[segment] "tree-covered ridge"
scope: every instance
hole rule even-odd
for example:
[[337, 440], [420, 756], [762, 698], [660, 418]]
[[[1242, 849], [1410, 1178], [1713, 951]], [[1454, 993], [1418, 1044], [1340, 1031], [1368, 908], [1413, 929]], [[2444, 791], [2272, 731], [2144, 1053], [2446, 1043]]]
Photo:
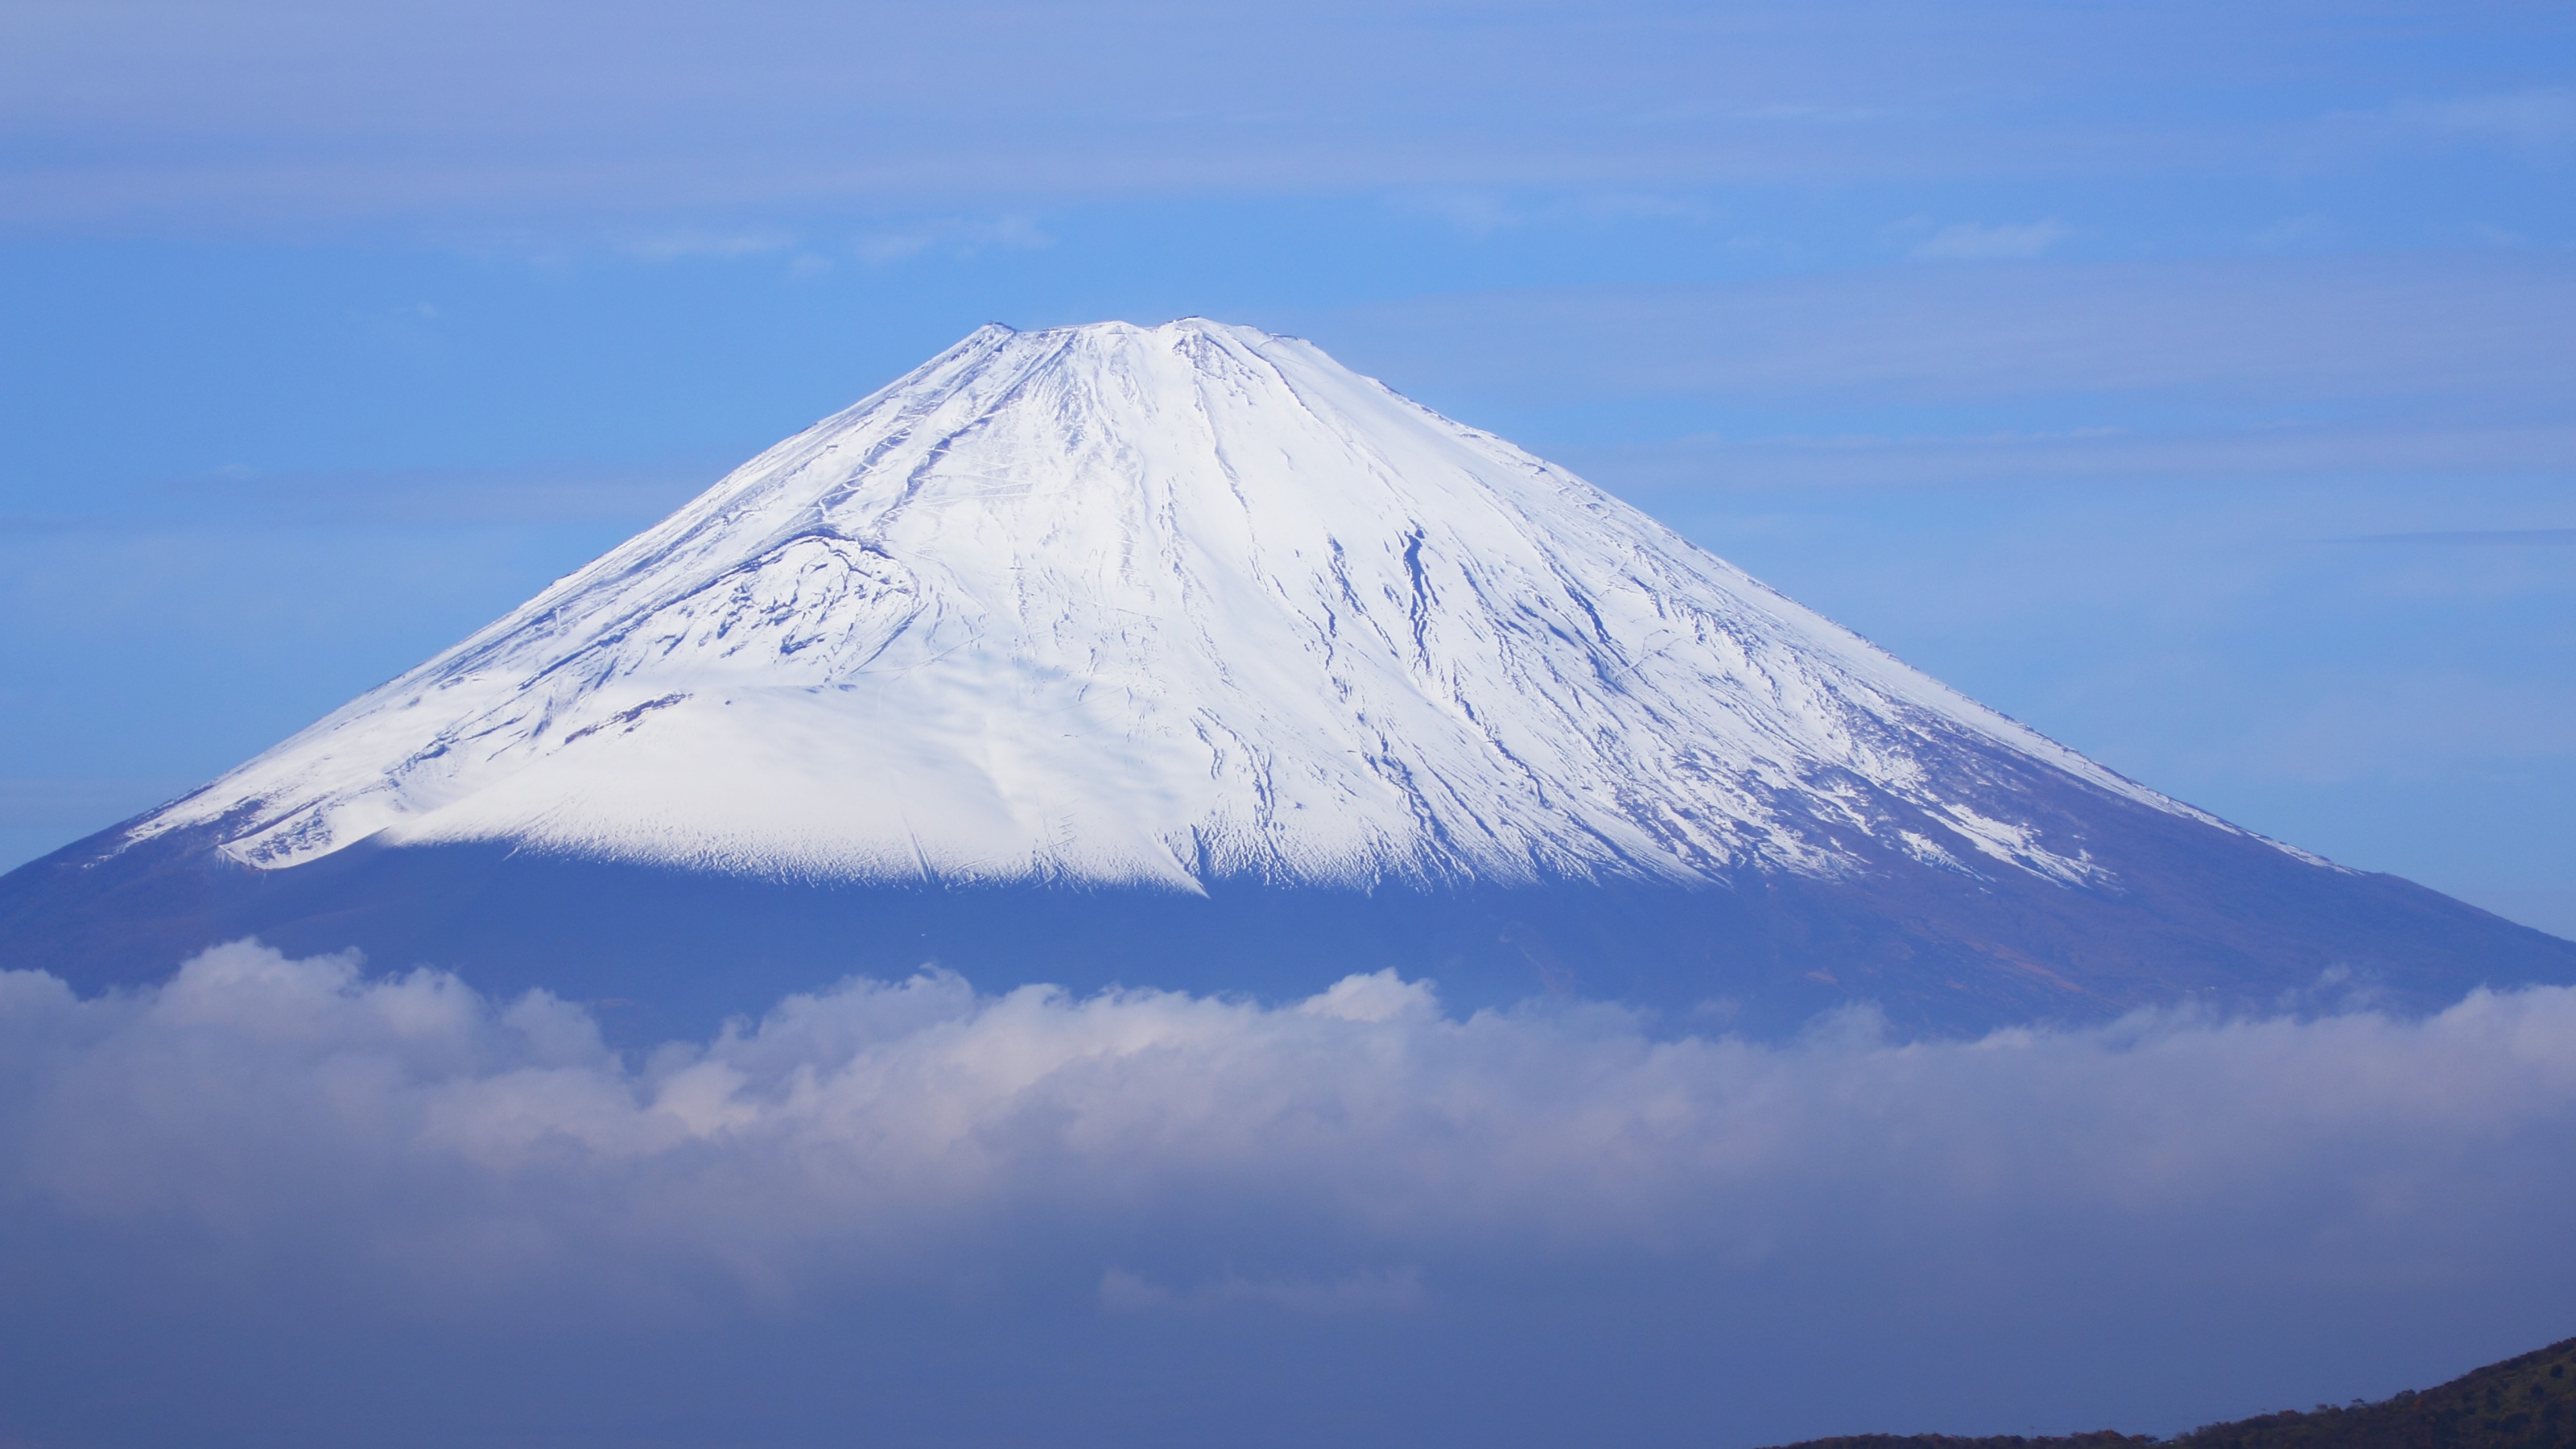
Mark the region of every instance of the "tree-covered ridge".
[[2482, 1368], [2431, 1390], [2402, 1392], [2384, 1401], [2279, 1413], [2206, 1426], [2168, 1440], [2105, 1431], [2054, 1437], [1911, 1435], [1859, 1435], [1805, 1441], [1784, 1449], [2111, 1449], [2155, 1445], [2162, 1449], [2568, 1449], [2576, 1444], [2576, 1338]]

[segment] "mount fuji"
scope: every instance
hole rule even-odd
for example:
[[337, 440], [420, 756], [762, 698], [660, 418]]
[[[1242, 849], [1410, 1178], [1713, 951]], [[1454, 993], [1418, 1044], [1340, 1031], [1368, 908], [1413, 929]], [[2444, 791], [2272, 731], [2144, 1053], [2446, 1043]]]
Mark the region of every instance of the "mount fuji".
[[1617, 998], [1769, 1032], [1864, 999], [1908, 1027], [1945, 1032], [2186, 1001], [2266, 1007], [2335, 981], [2402, 1006], [2437, 1004], [2484, 982], [2576, 981], [2576, 947], [2391, 877], [2358, 873], [2245, 831], [2126, 779], [1910, 668], [1568, 473], [1354, 374], [1305, 342], [1194, 319], [1158, 327], [984, 328], [885, 389], [762, 454], [676, 513], [457, 645], [190, 795], [0, 878], [0, 966], [43, 967], [89, 988], [158, 978], [196, 948], [250, 933], [299, 952], [360, 947], [381, 967], [434, 962], [496, 991], [537, 986], [630, 1009], [643, 1030], [690, 1028], [844, 976], [948, 965], [987, 988], [1034, 981], [1303, 995], [1353, 971], [1393, 966], [1469, 1006], [1550, 994]]

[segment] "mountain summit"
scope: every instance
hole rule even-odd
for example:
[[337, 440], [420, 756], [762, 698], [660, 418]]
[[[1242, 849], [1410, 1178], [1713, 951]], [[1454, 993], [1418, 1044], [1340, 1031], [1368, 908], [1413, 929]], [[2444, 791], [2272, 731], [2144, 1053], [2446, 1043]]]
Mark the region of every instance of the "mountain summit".
[[466, 641], [130, 831], [130, 839], [213, 826], [227, 857], [261, 870], [295, 866], [368, 838], [399, 845], [474, 840], [703, 869], [871, 881], [1138, 884], [1194, 891], [1219, 876], [1321, 886], [1620, 877], [1714, 881], [1746, 866], [1819, 875], [1865, 869], [1873, 840], [1953, 871], [2012, 870], [2079, 882], [2102, 872], [1998, 796], [1980, 752], [2000, 749], [2100, 792], [2204, 820], [1918, 674], [1564, 471], [1407, 401], [1300, 342], [1192, 319], [1153, 329], [1111, 324], [1030, 334], [989, 326], [894, 386], [763, 455], [675, 515]]
[[2176, 996], [2264, 999], [2339, 967], [2428, 1002], [2480, 979], [2576, 975], [2576, 949], [2386, 877], [2363, 877], [2261, 839], [2137, 785], [1922, 675], [1566, 472], [1350, 372], [1307, 343], [1191, 318], [1160, 327], [984, 328], [889, 387], [764, 453], [669, 518], [465, 641], [186, 798], [9, 876], [0, 903], [26, 961], [97, 981], [166, 972], [188, 946], [247, 931], [628, 998], [745, 1009], [726, 983], [767, 989], [942, 961], [994, 986], [1021, 978], [1294, 991], [1376, 963], [1442, 976], [1477, 1000], [1551, 989], [1727, 1006], [1764, 1022], [1863, 997], [1934, 1026], [2108, 1011]]

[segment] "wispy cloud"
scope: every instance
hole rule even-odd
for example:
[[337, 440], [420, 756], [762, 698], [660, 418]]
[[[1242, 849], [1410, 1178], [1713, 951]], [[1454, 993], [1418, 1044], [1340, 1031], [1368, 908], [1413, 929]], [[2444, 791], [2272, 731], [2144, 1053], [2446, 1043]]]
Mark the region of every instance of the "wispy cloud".
[[[2339, 477], [2576, 477], [2576, 426], [2415, 427], [2340, 423], [2153, 430], [2094, 428], [2047, 432], [1693, 436], [1661, 441], [1564, 449], [1562, 460], [1624, 488], [1652, 490], [1815, 485], [1923, 485], [2164, 479], [2197, 483]], [[2516, 534], [2491, 541], [2546, 542], [2547, 538]]]
[[1430, 216], [1467, 235], [1481, 237], [1528, 222], [1526, 212], [1496, 192], [1452, 189], [1404, 193], [1394, 201], [1400, 209]]
[[677, 229], [620, 235], [612, 243], [619, 253], [650, 262], [666, 262], [694, 258], [731, 259], [779, 252], [796, 246], [797, 238], [789, 232], [761, 230], [751, 231]]
[[[791, 0], [754, 7], [711, 29], [677, 0], [637, 0], [608, 25], [567, 4], [504, 9], [395, 0], [322, 18], [300, 0], [225, 0], [186, 6], [25, 6], [10, 12], [0, 53], [2, 218], [21, 225], [306, 226], [361, 221], [637, 224], [641, 218], [863, 214], [895, 205], [972, 210], [1059, 198], [1715, 184], [2025, 176], [2074, 168], [2166, 175], [2176, 166], [2243, 172], [2248, 128], [2175, 122], [2177, 85], [2213, 114], [2266, 94], [2264, 76], [2312, 73], [2317, 53], [2375, 52], [2389, 42], [2365, 17], [2302, 19], [2205, 4], [2098, 15], [2076, 28], [2028, 4], [1981, 3], [1970, 21], [1883, 7], [1744, 4], [1720, 13], [1649, 3], [1525, 6], [1477, 17], [1429, 2], [1256, 8], [1190, 17], [1158, 3], [851, 8]], [[2559, 91], [2423, 103], [2404, 124], [2545, 138], [2564, 130]], [[2363, 59], [2351, 111], [2386, 91]], [[697, 241], [759, 238], [717, 226]]]
[[853, 251], [863, 261], [877, 266], [895, 262], [935, 250], [957, 256], [969, 256], [985, 250], [1026, 251], [1043, 249], [1053, 244], [1053, 238], [1026, 216], [1005, 216], [989, 219], [934, 217], [860, 235], [853, 244]]
[[2561, 401], [2576, 380], [2576, 358], [2562, 342], [2576, 327], [2576, 268], [2560, 257], [2218, 258], [2164, 263], [2047, 263], [2013, 268], [1897, 268], [1726, 285], [1578, 286], [1452, 294], [1288, 319], [1354, 364], [1436, 397], [1461, 391], [1557, 406], [1614, 395], [1794, 399], [1805, 410], [1865, 403], [2018, 402], [2073, 393], [2198, 398], [2239, 411], [2331, 398], [2348, 410], [2367, 398], [2384, 426], [2392, 406], [2455, 416], [2465, 408], [2483, 424], [2563, 428]]
[[1940, 227], [1913, 248], [1910, 254], [1917, 259], [1962, 261], [2024, 259], [2040, 257], [2071, 233], [2067, 227], [2053, 219], [2024, 224], [1982, 225], [1963, 222]]
[[534, 465], [512, 468], [450, 469], [380, 469], [267, 472], [244, 465], [226, 465], [212, 476], [94, 491], [69, 501], [83, 506], [45, 515], [0, 517], [0, 536], [76, 533], [134, 534], [316, 525], [509, 525], [575, 523], [650, 524], [723, 475], [722, 464], [630, 468]]
[[2408, 101], [2381, 113], [2397, 129], [2447, 136], [2488, 139], [2536, 149], [2576, 144], [2576, 90], [2553, 88], [2435, 100]]
[[1408, 1311], [1424, 1307], [1425, 1295], [1420, 1269], [1407, 1267], [1387, 1270], [1364, 1271], [1339, 1279], [1285, 1278], [1248, 1278], [1232, 1272], [1176, 1290], [1115, 1267], [1102, 1274], [1100, 1306], [1111, 1312], [1189, 1312], [1245, 1305], [1271, 1306], [1301, 1313], [1333, 1315]]
[[2555, 547], [2576, 546], [2576, 528], [2522, 528], [2517, 529], [2430, 530], [2357, 535], [2340, 541], [2359, 543], [2451, 547]]
[[1390, 200], [1397, 210], [1434, 217], [1464, 235], [1480, 238], [1508, 230], [1542, 224], [1698, 224], [1710, 220], [1716, 212], [1705, 200], [1679, 195], [1637, 190], [1559, 192], [1542, 195], [1516, 196], [1493, 190], [1447, 189], [1399, 192]]

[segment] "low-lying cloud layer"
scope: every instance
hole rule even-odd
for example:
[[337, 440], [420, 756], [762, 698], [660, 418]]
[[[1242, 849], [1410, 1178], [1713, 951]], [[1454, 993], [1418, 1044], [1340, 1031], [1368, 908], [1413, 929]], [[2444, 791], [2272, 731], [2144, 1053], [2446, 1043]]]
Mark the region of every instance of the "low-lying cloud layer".
[[[954, 976], [845, 983], [702, 1042], [621, 1058], [582, 1009], [540, 996], [499, 1004], [435, 972], [390, 979], [241, 942], [205, 953], [159, 990], [83, 1001], [50, 976], [0, 973], [0, 1278], [17, 1366], [0, 1374], [1, 1436], [109, 1442], [195, 1428], [294, 1443], [367, 1428], [383, 1443], [502, 1432], [526, 1442], [845, 1440], [864, 1421], [877, 1441], [1400, 1442], [1441, 1424], [1489, 1442], [1551, 1442], [1579, 1429], [1720, 1445], [1855, 1429], [2169, 1428], [2215, 1414], [2400, 1386], [2570, 1329], [2564, 1203], [2576, 1200], [2576, 990], [2479, 995], [2430, 1020], [2136, 1018], [2109, 1029], [1893, 1045], [1862, 1016], [1827, 1021], [1788, 1046], [1659, 1036], [1610, 1006], [1444, 1016], [1429, 984], [1359, 975], [1288, 1008], [1170, 994], [979, 996]], [[87, 1390], [133, 1373], [160, 1387], [109, 1411]]]

